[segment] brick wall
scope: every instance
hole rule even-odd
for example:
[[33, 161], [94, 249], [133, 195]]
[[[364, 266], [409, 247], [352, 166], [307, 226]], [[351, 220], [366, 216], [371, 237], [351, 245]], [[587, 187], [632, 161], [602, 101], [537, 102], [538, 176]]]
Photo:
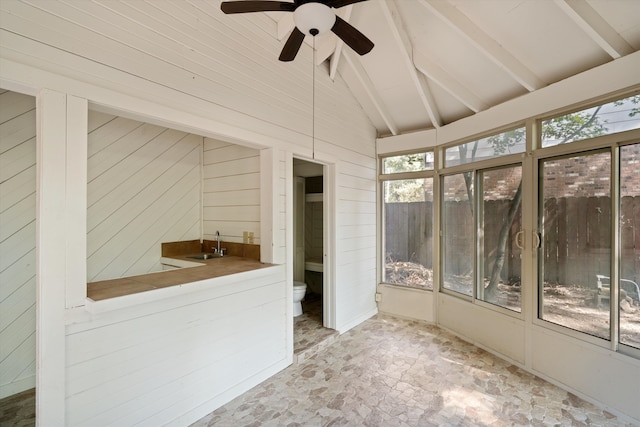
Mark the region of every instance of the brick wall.
[[[546, 198], [589, 197], [602, 197], [611, 195], [611, 158], [607, 152], [595, 152], [573, 157], [544, 161], [544, 189]], [[520, 181], [522, 170], [518, 167], [493, 170], [483, 174], [484, 200], [502, 200], [512, 198]], [[622, 197], [640, 195], [640, 143], [622, 147], [620, 156], [621, 168], [620, 185]], [[452, 177], [447, 179], [447, 184], [443, 189], [445, 200], [467, 200], [466, 186], [462, 177], [456, 178]]]

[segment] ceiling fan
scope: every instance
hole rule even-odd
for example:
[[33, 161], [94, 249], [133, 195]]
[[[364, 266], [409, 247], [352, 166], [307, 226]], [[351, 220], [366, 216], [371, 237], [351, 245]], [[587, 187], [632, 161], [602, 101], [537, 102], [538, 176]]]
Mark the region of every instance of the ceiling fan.
[[358, 54], [363, 55], [370, 51], [375, 46], [367, 37], [350, 24], [335, 14], [334, 9], [367, 0], [292, 0], [294, 2], [265, 0], [237, 0], [233, 1], [222, 1], [221, 10], [226, 14], [231, 14], [270, 11], [293, 12], [294, 16], [295, 27], [285, 44], [279, 57], [279, 61], [292, 61], [296, 56], [307, 34], [314, 36], [330, 30], [341, 39]]

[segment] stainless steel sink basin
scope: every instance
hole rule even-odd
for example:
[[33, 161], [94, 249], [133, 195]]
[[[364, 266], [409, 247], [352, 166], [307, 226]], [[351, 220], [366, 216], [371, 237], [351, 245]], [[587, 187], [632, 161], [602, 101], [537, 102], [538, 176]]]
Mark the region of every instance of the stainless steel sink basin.
[[220, 254], [216, 253], [203, 253], [197, 255], [187, 256], [187, 258], [195, 259], [200, 260], [204, 260], [216, 258], [220, 258], [221, 256]]

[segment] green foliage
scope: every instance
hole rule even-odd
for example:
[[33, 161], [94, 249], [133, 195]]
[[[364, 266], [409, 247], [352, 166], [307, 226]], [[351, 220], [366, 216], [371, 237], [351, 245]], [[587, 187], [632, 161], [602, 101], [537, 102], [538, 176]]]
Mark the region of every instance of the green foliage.
[[433, 156], [431, 152], [419, 153], [388, 157], [383, 160], [384, 164], [384, 169], [383, 173], [387, 174], [392, 173], [408, 172], [425, 170], [427, 168], [427, 164], [433, 162]]
[[[404, 180], [395, 180], [385, 181], [385, 203], [404, 202], [421, 202], [425, 201], [425, 192], [432, 190], [425, 188], [425, 179], [406, 179]], [[383, 173], [388, 174], [417, 171], [423, 171], [433, 166], [433, 153], [431, 152], [417, 153], [384, 158], [383, 163]]]
[[640, 95], [635, 95], [628, 98], [614, 102], [614, 105], [618, 106], [622, 106], [629, 102], [634, 105], [628, 114], [629, 117], [633, 117], [638, 114], [640, 113], [640, 107], [634, 106], [640, 104]]
[[[403, 180], [385, 181], [385, 203], [404, 202], [422, 202], [426, 200], [425, 195], [426, 189], [423, 179], [412, 179], [408, 180]], [[430, 193], [427, 197], [431, 198]]]
[[488, 138], [487, 141], [494, 149], [494, 155], [500, 155], [505, 154], [509, 149], [517, 144], [522, 143], [526, 137], [526, 128], [519, 128], [511, 131], [504, 132], [494, 136]]
[[605, 134], [607, 130], [604, 124], [598, 116], [601, 107], [598, 107], [594, 110], [574, 113], [544, 121], [542, 127], [542, 136], [543, 140], [557, 140], [559, 144], [577, 140], [591, 138]]

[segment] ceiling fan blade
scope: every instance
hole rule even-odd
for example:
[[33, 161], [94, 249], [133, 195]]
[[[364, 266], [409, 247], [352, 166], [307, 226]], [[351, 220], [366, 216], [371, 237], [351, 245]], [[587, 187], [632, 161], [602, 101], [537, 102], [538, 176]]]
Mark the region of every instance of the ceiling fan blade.
[[258, 0], [252, 1], [225, 1], [221, 3], [221, 10], [226, 14], [257, 12], [268, 11], [282, 11], [293, 12], [296, 7], [295, 3], [280, 1]]
[[325, 3], [327, 6], [332, 7], [337, 9], [338, 8], [352, 4], [364, 1], [367, 1], [365, 0], [327, 0]]
[[343, 19], [336, 15], [336, 21], [331, 30], [333, 32], [339, 37], [350, 47], [360, 55], [363, 55], [371, 51], [375, 44], [363, 34], [350, 24], [343, 20]]
[[302, 44], [305, 37], [305, 34], [300, 31], [296, 26], [292, 32], [284, 46], [278, 60], [287, 62], [293, 60], [296, 56]]

